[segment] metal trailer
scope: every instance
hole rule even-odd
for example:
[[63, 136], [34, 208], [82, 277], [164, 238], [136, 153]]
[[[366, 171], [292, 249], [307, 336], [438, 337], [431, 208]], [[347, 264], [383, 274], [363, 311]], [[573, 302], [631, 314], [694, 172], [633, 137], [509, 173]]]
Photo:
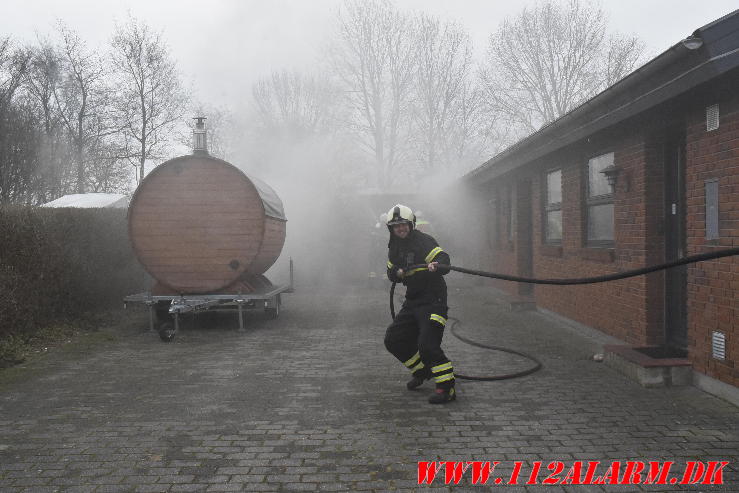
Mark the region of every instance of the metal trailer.
[[[149, 307], [149, 330], [154, 332], [155, 318], [159, 323], [157, 330], [161, 341], [170, 342], [179, 330], [179, 314], [192, 313], [209, 310], [231, 310], [238, 311], [239, 325], [239, 332], [244, 330], [243, 310], [248, 309], [257, 309], [262, 307], [269, 318], [275, 319], [279, 316], [281, 303], [281, 293], [294, 293], [293, 282], [293, 262], [290, 258], [289, 268], [290, 284], [273, 285], [258, 289], [254, 292], [247, 294], [202, 294], [180, 295], [152, 295], [149, 291], [126, 296], [124, 300], [124, 308], [130, 303], [143, 303]], [[173, 320], [171, 324], [169, 317]]]

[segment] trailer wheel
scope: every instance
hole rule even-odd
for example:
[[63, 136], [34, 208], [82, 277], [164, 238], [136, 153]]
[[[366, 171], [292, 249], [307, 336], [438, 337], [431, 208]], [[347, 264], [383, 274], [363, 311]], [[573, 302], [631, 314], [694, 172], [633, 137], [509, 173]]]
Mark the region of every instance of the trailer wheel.
[[275, 302], [273, 307], [265, 307], [265, 312], [268, 319], [274, 319], [278, 318], [280, 312], [281, 300], [281, 295], [278, 293], [274, 299]]
[[165, 323], [160, 326], [158, 333], [160, 338], [164, 342], [170, 342], [174, 339], [175, 333], [174, 328], [171, 323]]
[[280, 304], [278, 302], [275, 307], [265, 308], [265, 312], [267, 316], [268, 319], [274, 319], [278, 318], [279, 314], [279, 308]]

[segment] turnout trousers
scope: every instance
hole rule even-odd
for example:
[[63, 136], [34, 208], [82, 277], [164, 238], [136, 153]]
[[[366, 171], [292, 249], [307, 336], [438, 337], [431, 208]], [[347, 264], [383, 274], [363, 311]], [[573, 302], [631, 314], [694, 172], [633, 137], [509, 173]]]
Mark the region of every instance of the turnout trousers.
[[429, 378], [433, 377], [437, 388], [448, 389], [454, 387], [455, 382], [452, 364], [441, 349], [442, 338], [447, 319], [448, 308], [443, 305], [432, 305], [408, 306], [404, 304], [402, 308], [386, 331], [384, 342], [388, 351], [392, 354], [410, 370], [414, 376]]

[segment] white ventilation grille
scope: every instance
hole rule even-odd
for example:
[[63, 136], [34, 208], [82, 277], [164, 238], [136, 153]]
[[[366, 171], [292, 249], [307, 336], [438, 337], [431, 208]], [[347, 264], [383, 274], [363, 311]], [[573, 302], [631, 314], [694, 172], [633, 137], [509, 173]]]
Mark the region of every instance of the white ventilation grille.
[[715, 130], [719, 128], [719, 105], [717, 104], [706, 107], [706, 130], [709, 131]]
[[725, 360], [725, 334], [717, 331], [712, 331], [712, 354], [713, 358], [721, 360]]

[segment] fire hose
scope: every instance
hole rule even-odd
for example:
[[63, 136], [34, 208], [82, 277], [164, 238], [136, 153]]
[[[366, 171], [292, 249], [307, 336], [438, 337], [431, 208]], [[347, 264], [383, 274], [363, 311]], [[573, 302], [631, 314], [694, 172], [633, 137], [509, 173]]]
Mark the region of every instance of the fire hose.
[[[441, 268], [466, 274], [523, 283], [557, 285], [574, 285], [600, 283], [633, 277], [692, 263], [732, 256], [739, 255], [739, 247], [720, 250], [688, 256], [677, 260], [651, 266], [606, 275], [582, 278], [540, 279], [502, 274], [464, 268], [451, 265], [440, 265]], [[455, 378], [478, 381], [489, 381], [502, 380], [522, 377], [533, 373], [541, 369], [543, 365], [538, 359], [523, 352], [504, 347], [487, 345], [471, 340], [459, 335], [456, 330], [459, 320], [449, 317], [453, 322], [450, 328], [451, 333], [459, 340], [470, 345], [486, 349], [504, 352], [521, 356], [534, 362], [533, 366], [522, 371], [507, 374], [488, 376], [471, 376], [459, 374], [455, 374]], [[395, 318], [394, 293], [397, 282], [393, 282], [390, 291], [390, 311], [393, 320]], [[409, 266], [409, 270], [427, 267], [427, 263]]]

